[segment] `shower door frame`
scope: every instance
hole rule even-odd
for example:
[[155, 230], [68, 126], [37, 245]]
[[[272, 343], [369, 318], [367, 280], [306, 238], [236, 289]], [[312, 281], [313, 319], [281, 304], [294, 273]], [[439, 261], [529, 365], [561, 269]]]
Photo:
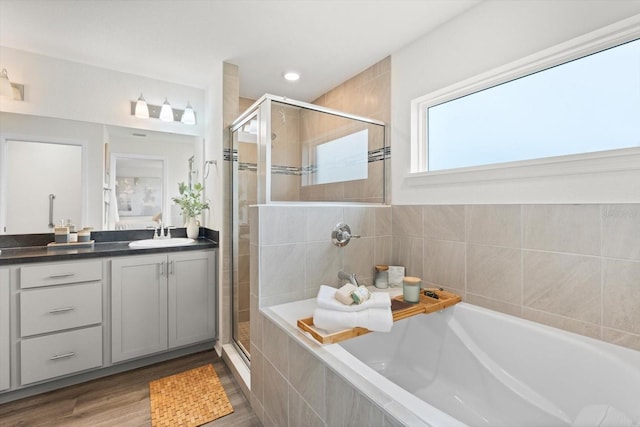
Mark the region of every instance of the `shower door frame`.
[[[234, 177], [234, 143], [233, 134], [255, 117], [258, 123], [257, 136], [257, 204], [276, 204], [281, 202], [271, 201], [271, 145], [272, 141], [271, 108], [272, 102], [276, 102], [370, 124], [382, 126], [383, 130], [383, 150], [385, 158], [383, 165], [383, 204], [387, 203], [387, 170], [388, 166], [386, 155], [388, 144], [387, 125], [381, 121], [305, 102], [289, 99], [285, 97], [269, 94], [265, 94], [256, 101], [232, 123], [229, 129], [230, 153], [230, 189], [231, 193], [230, 204], [231, 249], [232, 255], [230, 260], [231, 308], [231, 340], [248, 365], [250, 365], [250, 354], [248, 355], [242, 350], [242, 346], [237, 343], [233, 333], [237, 316], [234, 312], [234, 282], [238, 279], [234, 273], [237, 262], [237, 250], [239, 242], [235, 235], [234, 224], [234, 217], [236, 213], [234, 209], [234, 187], [237, 183], [237, 177]], [[315, 203], [312, 201], [306, 201], [303, 203]]]

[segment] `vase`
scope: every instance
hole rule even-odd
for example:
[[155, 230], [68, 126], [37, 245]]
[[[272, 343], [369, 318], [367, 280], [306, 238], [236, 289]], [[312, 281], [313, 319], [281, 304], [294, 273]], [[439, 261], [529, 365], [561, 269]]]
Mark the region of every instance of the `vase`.
[[187, 220], [186, 227], [186, 231], [187, 237], [193, 239], [197, 239], [199, 234], [199, 223], [195, 217], [188, 217]]

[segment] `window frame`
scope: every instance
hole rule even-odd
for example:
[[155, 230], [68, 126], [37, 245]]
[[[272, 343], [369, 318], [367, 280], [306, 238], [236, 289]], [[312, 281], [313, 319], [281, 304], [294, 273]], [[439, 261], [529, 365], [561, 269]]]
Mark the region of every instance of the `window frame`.
[[413, 186], [457, 184], [485, 181], [496, 181], [591, 173], [603, 173], [636, 169], [640, 169], [640, 147], [625, 148], [603, 151], [533, 159], [433, 171], [428, 171], [428, 146], [427, 117], [426, 110], [430, 107], [504, 83], [632, 41], [640, 38], [640, 14], [544, 50], [534, 54], [411, 100], [411, 134], [410, 171], [405, 177], [407, 184]]

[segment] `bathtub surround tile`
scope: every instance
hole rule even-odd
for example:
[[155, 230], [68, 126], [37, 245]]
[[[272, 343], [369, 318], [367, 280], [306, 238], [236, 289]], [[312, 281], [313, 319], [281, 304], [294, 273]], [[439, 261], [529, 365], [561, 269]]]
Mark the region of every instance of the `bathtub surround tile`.
[[326, 370], [325, 365], [299, 344], [296, 340], [289, 338], [290, 363], [289, 372], [289, 381], [291, 385], [321, 418], [324, 419], [326, 414], [325, 399], [326, 395], [325, 384], [325, 378]]
[[392, 236], [392, 206], [385, 206], [381, 207], [374, 208], [375, 216], [375, 236]]
[[601, 326], [597, 324], [581, 321], [567, 317], [525, 307], [524, 306], [522, 316], [523, 318], [532, 321], [567, 331], [597, 339], [601, 339]]
[[[356, 273], [358, 280], [361, 284], [372, 285], [374, 262], [375, 238], [361, 238], [359, 239], [352, 239], [348, 245], [343, 248], [344, 254], [344, 260], [343, 269], [350, 273]], [[337, 274], [336, 270], [333, 274]]]
[[527, 249], [535, 249], [548, 251], [590, 255], [600, 255], [601, 239], [600, 205], [524, 205], [522, 209], [523, 223], [523, 247]]
[[375, 237], [375, 213], [374, 208], [366, 207], [344, 207], [344, 222], [349, 225], [353, 234], [360, 235], [363, 237]]
[[306, 208], [299, 206], [260, 206], [262, 212], [261, 219], [262, 223], [260, 239], [261, 245], [273, 245], [291, 243], [305, 242], [306, 238], [305, 232], [306, 228]]
[[474, 243], [508, 247], [517, 248], [521, 248], [521, 209], [520, 205], [466, 205], [467, 243]]
[[250, 334], [250, 342], [255, 345], [261, 350], [263, 346], [263, 339], [262, 341], [263, 333], [262, 334], [263, 315], [259, 311], [259, 301], [257, 295], [251, 295], [250, 300], [250, 331], [253, 331]]
[[381, 410], [358, 391], [353, 388], [331, 370], [327, 370], [326, 380], [327, 394], [327, 408], [331, 409], [327, 411], [326, 424], [329, 426], [363, 426], [374, 427], [383, 425], [383, 415]]
[[264, 401], [264, 357], [261, 351], [256, 347], [252, 345], [250, 349], [251, 355], [251, 374], [250, 378], [251, 384], [251, 393], [262, 405]]
[[423, 237], [422, 206], [398, 205], [400, 206], [392, 206], [392, 232], [394, 237], [408, 236]]
[[269, 362], [286, 378], [289, 374], [289, 342], [288, 335], [271, 321], [267, 317], [263, 321], [263, 353], [265, 360]]
[[523, 278], [524, 306], [590, 323], [601, 324], [601, 264], [599, 258], [583, 256], [531, 251], [524, 251]]
[[521, 253], [520, 249], [468, 244], [467, 249], [467, 292], [512, 304], [521, 304], [522, 296], [522, 284]]
[[273, 296], [260, 298], [260, 304], [261, 308], [264, 308], [272, 306], [301, 300], [306, 299], [305, 295], [306, 295], [305, 289], [301, 287], [300, 289], [293, 292], [281, 294]]
[[289, 387], [289, 426], [294, 427], [325, 427], [325, 424], [322, 420], [302, 397], [293, 387]]
[[264, 368], [264, 404], [265, 418], [269, 418], [267, 424], [273, 423], [274, 426], [284, 426], [288, 425], [288, 399], [289, 387], [287, 381], [273, 365], [269, 361], [265, 359]]
[[415, 237], [393, 237], [393, 260], [392, 265], [399, 265], [405, 267], [405, 275], [423, 278], [425, 273], [424, 267], [422, 261], [424, 257], [424, 239]]
[[632, 349], [640, 351], [640, 335], [628, 333], [614, 329], [603, 327], [603, 340], [614, 344], [626, 347]]
[[602, 224], [603, 228], [602, 249], [602, 255], [606, 257], [620, 258], [640, 261], [640, 204], [620, 204], [616, 205], [602, 205]]
[[431, 240], [426, 239], [424, 243], [424, 263], [423, 286], [428, 284], [447, 288], [466, 289], [465, 282], [465, 244], [458, 242]]
[[[468, 291], [463, 299], [465, 302], [510, 315], [520, 317], [522, 317], [522, 306], [519, 304], [511, 304], [492, 298], [474, 294]], [[459, 292], [451, 291], [457, 293]]]
[[311, 242], [306, 245], [306, 263], [307, 281], [304, 289], [317, 288], [320, 284], [336, 286], [341, 283], [337, 276], [337, 272], [341, 269], [342, 263], [341, 250], [330, 242]]
[[465, 205], [435, 205], [433, 206], [423, 206], [424, 237], [428, 239], [439, 240], [447, 240], [465, 242]]
[[640, 334], [640, 262], [636, 262], [619, 260], [604, 260], [603, 289], [604, 289], [603, 314], [603, 326], [612, 328], [631, 333]]
[[260, 298], [273, 296], [290, 293], [298, 290], [302, 291], [304, 288], [306, 276], [305, 270], [306, 244], [302, 243], [291, 244], [272, 246], [261, 246], [260, 251], [260, 261], [259, 266], [260, 270]]
[[384, 236], [375, 238], [374, 261], [374, 265], [390, 265], [393, 258], [393, 238], [390, 236]]
[[344, 222], [343, 207], [324, 207], [319, 207], [307, 208], [307, 222], [306, 226], [307, 238], [307, 242], [318, 241], [331, 241], [331, 233], [337, 223]]

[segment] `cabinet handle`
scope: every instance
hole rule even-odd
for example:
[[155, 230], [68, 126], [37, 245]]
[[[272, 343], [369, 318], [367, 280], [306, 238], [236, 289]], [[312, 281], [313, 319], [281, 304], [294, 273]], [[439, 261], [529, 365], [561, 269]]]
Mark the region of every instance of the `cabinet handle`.
[[75, 310], [75, 307], [71, 307], [65, 307], [53, 309], [48, 313], [53, 314], [62, 313], [70, 311]]
[[59, 278], [70, 277], [75, 275], [77, 273], [69, 272], [71, 273], [66, 273], [54, 274], [50, 275], [49, 278], [54, 279]]
[[169, 274], [173, 275], [174, 273], [174, 261], [170, 261], [169, 264]]
[[164, 261], [160, 263], [160, 276], [164, 276], [165, 274], [165, 263]]
[[49, 360], [56, 360], [73, 357], [77, 354], [74, 352], [70, 352], [68, 353], [57, 355], [55, 355], [49, 358]]

